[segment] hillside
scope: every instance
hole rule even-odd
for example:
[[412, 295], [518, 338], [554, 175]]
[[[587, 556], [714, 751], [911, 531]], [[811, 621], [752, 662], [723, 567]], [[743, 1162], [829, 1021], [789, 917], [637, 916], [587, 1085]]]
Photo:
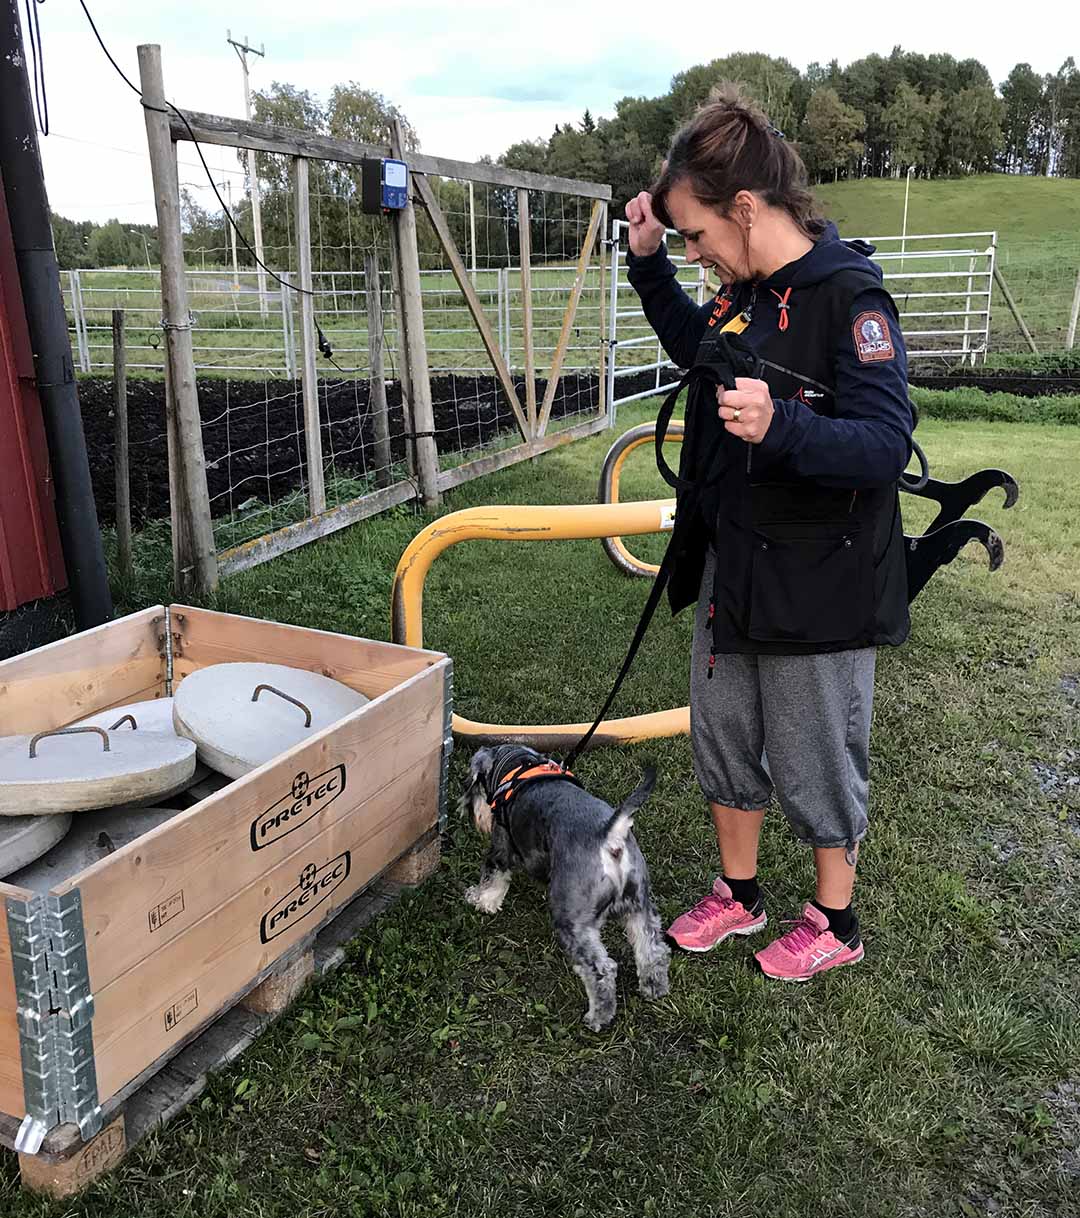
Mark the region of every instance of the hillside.
[[[954, 232], [996, 230], [1003, 246], [1014, 240], [1050, 237], [1080, 242], [1080, 180], [1010, 175], [979, 175], [966, 178], [911, 181], [907, 230], [912, 233]], [[845, 235], [892, 235], [901, 233], [905, 183], [904, 179], [864, 179], [815, 187], [829, 217], [835, 220]]]

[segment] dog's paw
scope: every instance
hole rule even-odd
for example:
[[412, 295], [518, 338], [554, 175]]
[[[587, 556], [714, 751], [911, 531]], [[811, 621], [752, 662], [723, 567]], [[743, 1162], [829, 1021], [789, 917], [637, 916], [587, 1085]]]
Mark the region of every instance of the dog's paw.
[[467, 889], [464, 895], [467, 902], [475, 908], [485, 913], [492, 914], [499, 912], [506, 892], [477, 885]]
[[586, 1027], [593, 1032], [601, 1032], [611, 1025], [615, 1018], [615, 1009], [610, 1010], [592, 1011], [587, 1012], [583, 1020]]
[[639, 991], [646, 1000], [655, 1000], [665, 997], [669, 992], [669, 980], [666, 972], [645, 977], [639, 979]]

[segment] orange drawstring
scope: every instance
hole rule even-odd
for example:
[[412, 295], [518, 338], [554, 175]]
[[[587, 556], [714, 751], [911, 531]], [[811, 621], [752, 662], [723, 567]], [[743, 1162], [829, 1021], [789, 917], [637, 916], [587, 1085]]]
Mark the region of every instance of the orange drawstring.
[[790, 286], [785, 291], [783, 295], [771, 289], [773, 295], [777, 297], [779, 303], [778, 307], [780, 314], [778, 321], [778, 327], [781, 332], [788, 330], [789, 320], [788, 314], [789, 304], [789, 300], [792, 290]]

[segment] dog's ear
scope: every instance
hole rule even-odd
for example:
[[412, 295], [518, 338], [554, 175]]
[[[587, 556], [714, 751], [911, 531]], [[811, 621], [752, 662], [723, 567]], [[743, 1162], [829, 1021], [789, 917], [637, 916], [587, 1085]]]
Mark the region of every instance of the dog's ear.
[[471, 816], [477, 829], [482, 833], [490, 834], [492, 830], [493, 815], [486, 794], [486, 784], [493, 760], [493, 751], [487, 747], [476, 750], [470, 762], [469, 779], [458, 806], [462, 812]]
[[494, 757], [493, 750], [488, 747], [481, 747], [475, 751], [470, 761], [470, 785], [483, 781], [491, 770]]
[[622, 813], [627, 813], [631, 815], [643, 806], [654, 788], [657, 775], [655, 767], [650, 764], [644, 767], [642, 780], [638, 786], [620, 805], [618, 811]]

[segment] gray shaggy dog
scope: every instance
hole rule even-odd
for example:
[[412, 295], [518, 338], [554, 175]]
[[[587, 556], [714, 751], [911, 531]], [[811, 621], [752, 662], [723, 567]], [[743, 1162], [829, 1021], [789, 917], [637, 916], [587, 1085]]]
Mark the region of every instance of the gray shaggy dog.
[[586, 791], [545, 756], [519, 745], [479, 749], [471, 758], [469, 782], [461, 799], [461, 809], [471, 813], [477, 829], [491, 837], [490, 847], [477, 884], [466, 891], [466, 899], [479, 910], [493, 915], [500, 910], [516, 868], [547, 885], [549, 907], [557, 939], [584, 985], [588, 1001], [584, 1023], [595, 1032], [611, 1024], [616, 1012], [616, 964], [604, 948], [600, 934], [609, 915], [621, 920], [635, 957], [640, 993], [650, 1000], [667, 995], [670, 954], [653, 901], [647, 864], [631, 831], [635, 812], [644, 804], [655, 784], [655, 770], [648, 767], [639, 786], [616, 809]]

